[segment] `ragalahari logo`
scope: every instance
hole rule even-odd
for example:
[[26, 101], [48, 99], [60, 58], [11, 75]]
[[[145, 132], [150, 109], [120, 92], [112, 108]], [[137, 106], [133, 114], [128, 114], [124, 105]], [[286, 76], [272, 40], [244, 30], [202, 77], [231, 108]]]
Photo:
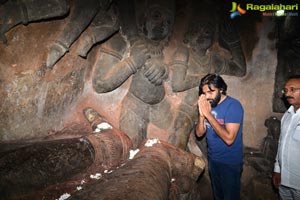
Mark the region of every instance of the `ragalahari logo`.
[[232, 2], [232, 7], [230, 11], [231, 12], [230, 17], [232, 19], [236, 17], [236, 16], [240, 16], [246, 13], [246, 10], [242, 9], [239, 3], [238, 5], [236, 2]]
[[298, 3], [294, 3], [284, 4], [280, 3], [274, 4], [275, 3], [265, 4], [260, 4], [248, 3], [245, 5], [245, 9], [241, 8], [240, 4], [235, 3], [237, 2], [232, 2], [232, 7], [230, 11], [230, 18], [232, 19], [236, 17], [236, 16], [240, 16], [246, 13], [246, 11], [259, 11], [261, 12], [263, 16], [274, 16], [278, 17], [285, 16], [298, 16]]

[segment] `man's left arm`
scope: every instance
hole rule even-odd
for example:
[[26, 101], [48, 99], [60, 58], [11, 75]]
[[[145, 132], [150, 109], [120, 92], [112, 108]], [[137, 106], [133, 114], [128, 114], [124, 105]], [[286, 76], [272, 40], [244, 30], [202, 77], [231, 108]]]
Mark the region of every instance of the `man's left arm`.
[[231, 145], [235, 141], [240, 125], [239, 123], [225, 123], [225, 127], [224, 127], [221, 125], [219, 123], [212, 114], [210, 114], [206, 117], [210, 124], [217, 134], [227, 145]]

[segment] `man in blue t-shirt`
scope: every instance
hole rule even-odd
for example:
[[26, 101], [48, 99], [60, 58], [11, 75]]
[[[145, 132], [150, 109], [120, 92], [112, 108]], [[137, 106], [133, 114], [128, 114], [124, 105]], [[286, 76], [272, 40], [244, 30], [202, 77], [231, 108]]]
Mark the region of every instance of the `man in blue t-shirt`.
[[242, 132], [244, 111], [240, 102], [232, 97], [226, 95], [227, 86], [222, 77], [216, 74], [209, 74], [202, 78], [199, 87], [199, 97], [198, 101], [199, 119], [196, 129], [197, 136], [202, 137], [206, 132], [208, 151], [208, 165], [212, 186], [214, 198], [216, 200], [240, 200], [240, 181], [243, 163], [243, 151]]

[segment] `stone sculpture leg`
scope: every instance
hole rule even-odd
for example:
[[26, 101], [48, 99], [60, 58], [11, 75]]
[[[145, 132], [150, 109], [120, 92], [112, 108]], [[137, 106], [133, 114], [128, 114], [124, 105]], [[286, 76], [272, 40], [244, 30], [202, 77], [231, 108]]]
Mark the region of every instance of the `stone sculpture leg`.
[[52, 68], [55, 64], [69, 49], [69, 48], [73, 43], [79, 36], [87, 27], [100, 9], [100, 5], [99, 0], [87, 0], [83, 1], [79, 0], [75, 0], [74, 5], [74, 9], [72, 10], [70, 18], [63, 31], [51, 47], [47, 57], [46, 66], [48, 68]]
[[125, 98], [123, 101], [121, 113], [120, 118], [120, 129], [130, 137], [133, 143], [134, 148], [137, 148], [140, 144], [141, 142], [147, 138], [147, 125], [149, 121], [148, 117], [149, 115], [149, 106], [150, 105], [146, 104], [129, 93]]
[[180, 110], [179, 109], [175, 119], [173, 128], [172, 129], [171, 134], [168, 139], [169, 142], [175, 146], [185, 150], [187, 147], [189, 136], [192, 130], [194, 125], [193, 121], [188, 114]]
[[77, 54], [82, 57], [86, 57], [88, 52], [92, 47], [93, 45], [106, 39], [110, 36], [117, 32], [119, 29], [119, 21], [112, 11], [112, 8], [108, 11], [100, 10], [90, 25], [81, 36], [79, 45], [79, 49], [77, 50]]
[[24, 0], [20, 1], [16, 0], [10, 0], [0, 6], [0, 40], [6, 43], [6, 39], [4, 34], [12, 28], [19, 24], [27, 24], [30, 22], [64, 16], [68, 13], [70, 7], [69, 0], [47, 0], [43, 1], [35, 0]]

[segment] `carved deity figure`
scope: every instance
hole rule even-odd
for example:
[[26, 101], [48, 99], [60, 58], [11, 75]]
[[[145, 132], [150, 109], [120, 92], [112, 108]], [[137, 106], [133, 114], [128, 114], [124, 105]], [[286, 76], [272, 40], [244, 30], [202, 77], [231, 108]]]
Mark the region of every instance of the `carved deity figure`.
[[193, 130], [194, 123], [197, 119], [198, 115], [196, 104], [198, 97], [198, 86], [201, 78], [208, 73], [215, 73], [236, 76], [240, 77], [245, 75], [246, 71], [246, 65], [243, 51], [242, 50], [239, 36], [237, 30], [230, 21], [222, 22], [218, 23], [219, 29], [219, 42], [230, 51], [231, 57], [224, 56], [212, 50], [216, 29], [216, 22], [212, 15], [202, 15], [192, 20], [185, 35], [186, 45], [182, 45], [175, 51], [170, 68], [171, 78], [170, 77], [173, 92], [179, 93], [183, 92], [182, 101], [178, 111], [177, 110], [172, 133], [169, 138], [169, 142], [181, 148], [186, 148], [190, 132]]
[[[132, 16], [127, 18], [128, 23], [124, 23], [123, 32], [115, 35], [102, 45], [100, 56], [96, 62], [94, 67], [93, 82], [93, 87], [97, 93], [102, 93], [109, 92], [120, 86], [129, 79], [132, 79], [127, 94], [123, 99], [119, 125], [121, 130], [127, 133], [132, 140], [135, 146], [147, 137], [147, 128], [150, 118], [151, 107], [161, 102], [165, 97], [164, 81], [168, 76], [168, 71], [167, 66], [164, 62], [164, 57], [163, 50], [171, 33], [174, 21], [174, 9], [173, 0], [167, 1], [149, 1], [149, 4], [143, 6], [141, 15]], [[126, 26], [126, 24], [132, 28], [136, 28], [136, 32]], [[135, 10], [141, 11], [141, 8]]]

